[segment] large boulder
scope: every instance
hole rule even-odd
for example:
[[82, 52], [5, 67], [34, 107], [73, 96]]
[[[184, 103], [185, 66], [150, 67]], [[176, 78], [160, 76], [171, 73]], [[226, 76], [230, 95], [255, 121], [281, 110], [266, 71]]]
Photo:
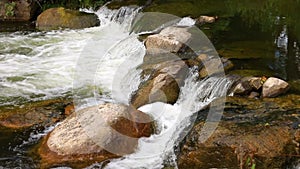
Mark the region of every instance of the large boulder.
[[[260, 100], [237, 97], [226, 97], [225, 107], [222, 119], [218, 124], [217, 128], [211, 136], [206, 141], [202, 139], [206, 132], [203, 127], [205, 123], [218, 123], [216, 122], [205, 122], [209, 110], [208, 108], [199, 112], [197, 120], [181, 147], [181, 151], [178, 158], [178, 162], [179, 168], [225, 168], [287, 168], [287, 165], [298, 159], [299, 155], [297, 151], [300, 142], [299, 135], [299, 131], [300, 95], [289, 95], [279, 98], [267, 98]], [[216, 99], [210, 108], [218, 108], [219, 103], [223, 99]]]
[[20, 21], [27, 21], [31, 20], [34, 16], [37, 10], [37, 5], [35, 0], [21, 0], [15, 1], [5, 0], [1, 0], [0, 3], [0, 20]]
[[63, 28], [78, 29], [86, 28], [100, 25], [100, 21], [96, 14], [77, 11], [75, 10], [71, 10], [60, 7], [61, 8], [52, 8], [48, 9], [39, 15], [36, 22], [36, 25], [39, 30], [51, 30]]
[[168, 27], [164, 29], [158, 34], [151, 35], [147, 37], [145, 41], [145, 45], [147, 49], [147, 52], [151, 54], [162, 53], [177, 53], [186, 46], [185, 43], [186, 43], [191, 39], [192, 35], [192, 34], [188, 32], [188, 28], [176, 27]]
[[272, 77], [271, 77], [267, 79], [263, 85], [262, 96], [265, 97], [275, 97], [281, 94], [283, 94], [288, 91], [289, 87], [289, 84], [286, 82], [280, 79]]
[[143, 137], [149, 137], [152, 132], [152, 119], [147, 115], [142, 112], [127, 106], [119, 104], [106, 103], [101, 105], [86, 108], [72, 114], [50, 133], [44, 139], [38, 151], [41, 157], [41, 167], [46, 168], [57, 165], [66, 165], [77, 168], [84, 167], [93, 163], [135, 152], [134, 151], [138, 142], [138, 138]]

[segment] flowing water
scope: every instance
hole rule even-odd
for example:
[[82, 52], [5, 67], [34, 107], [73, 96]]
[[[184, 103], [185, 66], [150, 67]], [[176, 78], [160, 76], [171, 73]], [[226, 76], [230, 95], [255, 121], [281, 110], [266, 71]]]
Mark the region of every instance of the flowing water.
[[[138, 40], [138, 36], [130, 33], [131, 22], [141, 8], [127, 7], [112, 11], [104, 7], [96, 12], [101, 20], [101, 26], [79, 30], [65, 30], [45, 32], [28, 32], [0, 33], [0, 106], [9, 105], [20, 105], [29, 102], [60, 97], [73, 97], [78, 109], [88, 106], [108, 101], [117, 101], [127, 104], [130, 94], [136, 90], [141, 81], [146, 79], [140, 79], [141, 71], [134, 68], [142, 63], [145, 50], [143, 43]], [[166, 166], [176, 167], [174, 145], [175, 148], [193, 123], [193, 114], [206, 106], [215, 98], [225, 96], [233, 81], [225, 77], [210, 77], [198, 82], [196, 70], [190, 68], [190, 73], [181, 89], [180, 96], [177, 102], [173, 105], [166, 104], [158, 102], [140, 107], [141, 111], [151, 114], [156, 119], [159, 132], [148, 138], [141, 138], [136, 152], [119, 159], [115, 159], [103, 168], [112, 169], [131, 169], [149, 168], [154, 169]], [[39, 140], [44, 135], [55, 127], [51, 127], [41, 131], [35, 129], [31, 129], [22, 133], [15, 132], [14, 135], [8, 135], [0, 145], [4, 152], [0, 154], [0, 168], [35, 168], [37, 163], [34, 158], [28, 156], [28, 148]], [[285, 27], [277, 39], [277, 46], [281, 56], [285, 54], [286, 45]], [[175, 24], [182, 26], [190, 26], [195, 23], [187, 16]], [[102, 168], [102, 163], [97, 163], [87, 168]], [[10, 142], [19, 143], [8, 148], [4, 148]], [[216, 127], [208, 122], [208, 130]], [[8, 139], [20, 139], [12, 142]]]

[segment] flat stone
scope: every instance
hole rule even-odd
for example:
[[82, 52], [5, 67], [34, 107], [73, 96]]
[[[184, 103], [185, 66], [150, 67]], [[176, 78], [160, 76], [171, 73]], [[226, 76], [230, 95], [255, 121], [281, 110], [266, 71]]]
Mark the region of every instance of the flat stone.
[[158, 34], [148, 36], [145, 41], [145, 45], [147, 50], [147, 53], [151, 54], [164, 53], [176, 53], [180, 51], [185, 45], [191, 37], [191, 33], [188, 32], [188, 28], [172, 27], [168, 27], [164, 29]]

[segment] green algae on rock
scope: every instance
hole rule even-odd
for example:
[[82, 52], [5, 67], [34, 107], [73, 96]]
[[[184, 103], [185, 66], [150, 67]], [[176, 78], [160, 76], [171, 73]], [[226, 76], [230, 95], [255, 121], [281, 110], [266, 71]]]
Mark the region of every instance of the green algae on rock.
[[63, 28], [78, 29], [86, 28], [100, 25], [100, 21], [97, 16], [96, 14], [77, 11], [75, 10], [66, 9], [62, 7], [58, 8], [52, 8], [48, 9], [39, 15], [36, 22], [37, 29], [42, 30], [52, 30], [59, 29]]

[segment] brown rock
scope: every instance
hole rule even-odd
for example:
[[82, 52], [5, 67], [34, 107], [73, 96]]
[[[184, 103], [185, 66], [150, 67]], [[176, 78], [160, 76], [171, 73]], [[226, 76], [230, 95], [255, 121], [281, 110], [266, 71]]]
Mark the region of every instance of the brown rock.
[[200, 62], [204, 62], [207, 61], [208, 57], [207, 54], [201, 54], [195, 59]]
[[49, 100], [30, 103], [24, 105], [19, 107], [15, 107], [9, 106], [0, 108], [0, 125], [8, 128], [12, 128], [16, 129], [25, 128], [31, 127], [38, 124], [43, 126], [50, 125], [65, 118], [63, 114], [64, 110], [64, 108], [68, 102], [69, 101], [59, 99], [55, 99], [53, 100]]
[[216, 21], [217, 17], [213, 16], [200, 16], [200, 17], [196, 19], [196, 24], [201, 24], [210, 23], [214, 23]]
[[185, 44], [191, 37], [191, 33], [188, 32], [188, 28], [172, 27], [168, 27], [164, 29], [158, 34], [148, 36], [145, 41], [145, 45], [147, 49], [147, 53], [151, 54], [166, 53], [176, 53], [180, 51], [184, 46], [185, 48]]
[[41, 164], [43, 168], [59, 165], [68, 165], [75, 168], [84, 167], [93, 163], [116, 157], [134, 152], [138, 142], [138, 138], [143, 137], [149, 137], [152, 132], [152, 119], [147, 115], [139, 111], [124, 105], [114, 104], [110, 103], [91, 107], [83, 109], [71, 115], [50, 133], [48, 135], [44, 140], [38, 151], [42, 159]]
[[257, 98], [261, 95], [257, 92], [251, 92], [248, 97], [251, 98]]
[[73, 103], [69, 104], [65, 107], [65, 109], [64, 113], [67, 117], [68, 116], [72, 114], [75, 112], [75, 108]]
[[245, 95], [249, 93], [250, 91], [251, 93], [252, 88], [249, 83], [249, 79], [252, 77], [245, 77], [241, 79], [240, 80], [234, 88], [233, 92], [235, 96], [236, 95]]
[[180, 88], [183, 84], [188, 69], [184, 62], [180, 60], [172, 60], [168, 61], [155, 64], [150, 65], [147, 69], [151, 69], [150, 72], [154, 72], [151, 78], [139, 87], [139, 88], [132, 97], [131, 104], [136, 108], [137, 108], [146, 104], [153, 103], [158, 101], [172, 104], [176, 102], [179, 96]]
[[248, 80], [249, 81], [249, 85], [255, 90], [259, 90], [262, 86], [263, 82], [262, 84], [262, 78], [258, 77], [253, 77]]
[[216, 73], [220, 73], [225, 71], [224, 70], [222, 66], [222, 63], [220, 59], [210, 59], [203, 63], [204, 67], [199, 71], [199, 77], [202, 78], [206, 77], [207, 76], [212, 75]]
[[[222, 120], [218, 123], [218, 127], [208, 139], [203, 142], [201, 138], [205, 132], [203, 128], [205, 118], [210, 109], [203, 110], [198, 113], [199, 119], [195, 124], [182, 146], [181, 152], [178, 158], [178, 168], [212, 168], [216, 167], [221, 168], [250, 168], [255, 164], [256, 168], [285, 168], [287, 163], [291, 163], [296, 159], [291, 156], [285, 156], [288, 154], [297, 154], [295, 147], [296, 145], [292, 143], [297, 134], [297, 129], [293, 129], [292, 124], [298, 121], [294, 116], [294, 112], [300, 112], [300, 95], [289, 95], [282, 98], [269, 98], [261, 100], [249, 99], [237, 97], [226, 97], [225, 107]], [[217, 99], [213, 105], [219, 106], [218, 101], [222, 99]]]
[[223, 65], [224, 71], [226, 71], [231, 70], [234, 66], [234, 64], [227, 58], [221, 58], [222, 63]]
[[280, 79], [272, 77], [271, 77], [267, 79], [267, 80], [263, 85], [262, 96], [265, 97], [275, 97], [281, 94], [283, 94], [288, 91], [289, 87], [289, 84], [286, 82]]
[[20, 21], [30, 21], [33, 17], [35, 14], [37, 10], [37, 6], [36, 1], [32, 0], [23, 0], [13, 1], [5, 0], [1, 0], [0, 5], [0, 20]]
[[36, 22], [36, 25], [39, 30], [50, 30], [63, 28], [78, 29], [86, 28], [100, 25], [100, 22], [96, 14], [81, 12], [73, 10], [71, 10], [60, 7], [61, 8], [52, 8], [48, 9], [39, 15]]

